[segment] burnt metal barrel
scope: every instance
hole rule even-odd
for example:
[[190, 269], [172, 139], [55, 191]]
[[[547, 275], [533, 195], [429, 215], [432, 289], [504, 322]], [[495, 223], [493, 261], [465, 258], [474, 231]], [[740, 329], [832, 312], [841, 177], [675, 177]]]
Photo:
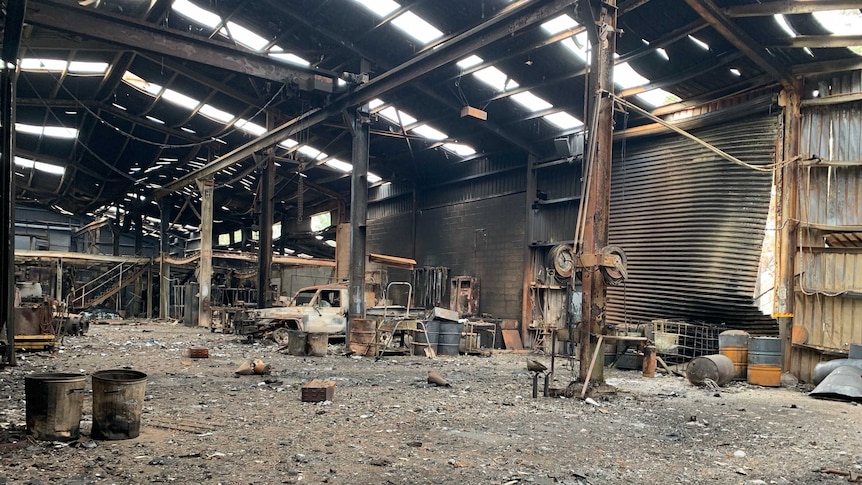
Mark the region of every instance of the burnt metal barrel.
[[706, 384], [708, 379], [720, 386], [724, 385], [731, 381], [734, 375], [734, 365], [730, 358], [720, 354], [696, 357], [688, 363], [686, 372], [688, 380], [693, 384], [698, 385]]
[[463, 323], [445, 321], [440, 323], [440, 329], [437, 347], [438, 353], [440, 355], [459, 355], [459, 349], [462, 330], [463, 332]]
[[288, 354], [296, 356], [306, 356], [306, 351], [308, 333], [303, 331], [290, 329], [287, 331], [288, 335]]
[[39, 440], [60, 441], [70, 441], [77, 440], [80, 436], [80, 424], [86, 378], [84, 374], [66, 373], [39, 373], [25, 376], [26, 420], [26, 428], [27, 434]]
[[425, 356], [425, 348], [431, 348], [436, 355], [437, 350], [440, 326], [440, 321], [436, 320], [430, 320], [418, 325], [416, 330], [414, 331], [413, 348], [413, 355]]
[[326, 356], [328, 351], [329, 338], [329, 334], [325, 333], [307, 333], [307, 340], [306, 351], [307, 355], [319, 357]]
[[728, 357], [734, 363], [734, 380], [746, 380], [747, 376], [749, 333], [741, 330], [728, 330], [719, 334], [718, 340], [719, 348], [719, 353]]
[[781, 342], [779, 338], [773, 337], [751, 337], [749, 341], [747, 379], [749, 383], [769, 387], [780, 387], [782, 358], [781, 353]]
[[93, 422], [91, 437], [95, 439], [118, 440], [135, 438], [139, 436], [141, 427], [141, 420], [146, 389], [147, 377], [145, 373], [133, 370], [115, 369], [95, 372], [92, 376], [93, 400]]
[[356, 318], [351, 320], [350, 326], [349, 349], [357, 355], [374, 356], [377, 354], [377, 334], [376, 321], [372, 319], [362, 319]]

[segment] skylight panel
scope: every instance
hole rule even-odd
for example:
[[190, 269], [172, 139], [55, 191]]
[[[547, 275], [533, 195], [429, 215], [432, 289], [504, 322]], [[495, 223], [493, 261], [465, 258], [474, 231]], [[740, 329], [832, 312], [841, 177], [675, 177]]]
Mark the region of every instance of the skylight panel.
[[172, 103], [188, 109], [193, 110], [200, 104], [200, 101], [173, 90], [171, 89], [166, 89], [162, 95], [162, 98]]
[[532, 112], [550, 109], [554, 106], [552, 104], [528, 91], [515, 94], [511, 96], [511, 99], [520, 105]]
[[187, 0], [174, 0], [171, 6], [172, 9], [196, 23], [214, 29], [222, 23], [221, 17], [214, 13], [200, 7]]
[[463, 156], [470, 156], [476, 153], [475, 149], [467, 145], [454, 143], [445, 143], [442, 147], [458, 155]]
[[149, 82], [129, 71], [126, 71], [123, 76], [122, 80], [131, 86], [139, 90], [152, 96], [157, 96], [162, 91], [162, 86]]
[[504, 91], [514, 89], [519, 87], [518, 83], [511, 79], [504, 73], [495, 67], [490, 66], [473, 73], [476, 78], [488, 85], [497, 91]]
[[146, 119], [158, 124], [165, 124], [165, 121], [162, 120], [158, 118], [149, 115], [145, 115]]
[[38, 135], [42, 135], [43, 131], [43, 127], [39, 126], [32, 125], [20, 123], [16, 123], [16, 132], [21, 133], [31, 134]]
[[[814, 12], [812, 14], [818, 23], [828, 30], [837, 35], [856, 35], [862, 31], [862, 12], [858, 9], [847, 9], [845, 10], [837, 10]], [[851, 51], [858, 55], [862, 55], [862, 45], [848, 47]]]
[[78, 130], [74, 128], [51, 126], [40, 126], [21, 123], [16, 123], [15, 127], [16, 132], [63, 139], [72, 139], [76, 138], [78, 134]]
[[36, 58], [25, 58], [20, 61], [21, 70], [27, 71], [63, 72], [67, 67], [67, 62], [63, 60]]
[[380, 17], [384, 17], [401, 8], [400, 4], [392, 0], [354, 0], [358, 3], [375, 14]]
[[681, 98], [669, 92], [662, 89], [654, 89], [652, 90], [637, 94], [636, 97], [653, 107], [657, 107], [681, 101]]
[[381, 181], [382, 179], [381, 177], [377, 175], [370, 172], [368, 172], [367, 175], [367, 179], [369, 183], [376, 183]]
[[351, 172], [353, 168], [352, 164], [334, 158], [325, 162], [324, 164], [330, 167], [343, 172], [347, 173]]
[[280, 61], [288, 63], [302, 66], [306, 67], [310, 66], [310, 62], [294, 54], [290, 53], [271, 52], [267, 55], [270, 57]]
[[267, 132], [266, 128], [262, 126], [252, 122], [241, 118], [236, 122], [235, 126], [242, 131], [255, 136], [259, 136]]
[[411, 131], [425, 138], [436, 141], [441, 141], [447, 139], [448, 135], [426, 124], [413, 128]]
[[[402, 111], [398, 110], [391, 106], [390, 106], [378, 112], [379, 115], [397, 125], [408, 126], [416, 123], [417, 119]], [[398, 120], [400, 115], [400, 121]]]
[[368, 102], [369, 109], [373, 110], [385, 104], [381, 99], [375, 98]]
[[57, 175], [63, 175], [65, 172], [65, 167], [57, 165], [41, 162], [21, 157], [14, 156], [14, 164], [26, 168], [35, 169], [44, 172]]
[[580, 25], [567, 14], [564, 14], [542, 24], [541, 26], [548, 34], [553, 35], [572, 29]]
[[282, 141], [277, 144], [283, 148], [290, 149], [298, 145], [298, 142], [293, 139], [289, 138], [287, 139]]
[[465, 70], [475, 66], [483, 63], [484, 61], [482, 58], [476, 55], [471, 55], [459, 61], [455, 64], [460, 68]]
[[269, 44], [268, 40], [247, 28], [241, 25], [228, 20], [226, 28], [222, 28], [221, 33], [226, 36], [229, 31], [229, 37], [236, 42], [253, 50], [257, 51], [261, 51]]
[[650, 80], [638, 74], [627, 62], [614, 65], [613, 76], [615, 84], [624, 89], [631, 88], [648, 84]]
[[583, 125], [583, 122], [566, 112], [562, 111], [560, 112], [554, 113], [543, 117], [546, 121], [558, 128], [563, 129], [572, 129], [577, 128]]
[[587, 46], [589, 45], [588, 38], [586, 31], [573, 36], [562, 40], [561, 44], [569, 50], [582, 61], [586, 63], [588, 62]]
[[656, 48], [656, 53], [665, 60], [669, 60], [669, 56], [664, 48]]
[[208, 104], [204, 104], [199, 111], [199, 113], [206, 117], [226, 124], [233, 120], [235, 116], [227, 112], [214, 107]]
[[296, 150], [306, 156], [313, 159], [323, 159], [327, 158], [327, 154], [316, 149], [308, 145], [302, 145]]
[[68, 64], [68, 70], [70, 73], [81, 74], [103, 74], [107, 71], [109, 64], [105, 62], [93, 62], [73, 61]]
[[430, 42], [443, 36], [442, 32], [420, 17], [412, 12], [407, 11], [392, 20], [392, 24], [403, 31], [408, 35], [426, 45]]
[[710, 48], [708, 44], [691, 35], [688, 35], [688, 38], [693, 42], [699, 47], [703, 49], [708, 51]]
[[736, 76], [741, 76], [741, 72], [740, 70], [735, 68], [731, 68], [730, 70], [729, 68], [730, 73]]
[[781, 28], [783, 30], [792, 38], [797, 36], [796, 32], [790, 25], [785, 16], [781, 14], [774, 14], [773, 17], [776, 22]]

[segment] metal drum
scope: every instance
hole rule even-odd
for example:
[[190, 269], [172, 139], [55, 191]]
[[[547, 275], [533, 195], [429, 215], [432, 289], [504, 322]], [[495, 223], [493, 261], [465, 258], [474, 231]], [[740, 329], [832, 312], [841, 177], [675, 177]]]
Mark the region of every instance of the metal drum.
[[42, 373], [25, 376], [26, 418], [26, 428], [27, 434], [39, 440], [60, 441], [71, 441], [76, 440], [81, 436], [79, 427], [81, 418], [86, 376], [82, 374], [62, 373]]
[[377, 338], [376, 321], [372, 319], [352, 319], [350, 323], [350, 330], [349, 349], [358, 355], [373, 356], [377, 355]]
[[730, 330], [720, 333], [718, 338], [719, 346], [719, 354], [727, 356], [734, 363], [734, 373], [733, 380], [746, 380], [747, 376], [749, 333], [741, 330]]
[[730, 358], [720, 354], [697, 357], [689, 362], [687, 366], [687, 378], [692, 384], [699, 385], [704, 384], [709, 379], [713, 381], [720, 386], [724, 385], [731, 381], [734, 375], [734, 365]]
[[299, 330], [288, 330], [288, 354], [296, 356], [306, 356], [307, 337], [307, 333]]
[[848, 358], [852, 359], [862, 359], [862, 344], [851, 344], [849, 350]]
[[322, 357], [327, 355], [329, 339], [329, 334], [325, 333], [308, 333], [307, 338], [306, 353], [310, 356]]
[[439, 336], [440, 321], [435, 320], [431, 320], [417, 324], [417, 328], [414, 332], [413, 347], [413, 355], [425, 356], [425, 348], [431, 347], [436, 355]]
[[116, 440], [135, 438], [139, 436], [141, 425], [141, 420], [147, 380], [147, 375], [142, 372], [132, 370], [116, 369], [95, 372], [92, 376], [93, 400], [93, 423], [91, 433], [91, 437], [95, 439]]
[[782, 358], [781, 353], [781, 342], [779, 338], [773, 337], [751, 337], [749, 341], [747, 379], [749, 383], [769, 387], [780, 387]]
[[440, 322], [440, 330], [438, 343], [437, 347], [439, 355], [459, 355], [459, 349], [463, 324], [458, 322]]

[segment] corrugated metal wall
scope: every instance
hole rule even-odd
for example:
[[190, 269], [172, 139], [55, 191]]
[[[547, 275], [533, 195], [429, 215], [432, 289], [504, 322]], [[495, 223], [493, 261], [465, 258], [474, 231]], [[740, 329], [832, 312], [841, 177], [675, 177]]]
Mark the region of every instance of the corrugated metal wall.
[[[770, 197], [771, 175], [732, 164], [691, 141], [675, 135], [628, 142], [626, 147], [617, 146], [612, 178], [610, 242], [623, 248], [627, 255], [629, 276], [626, 287], [609, 288], [608, 323], [644, 322], [659, 318], [676, 318], [726, 324], [759, 333], [778, 333], [774, 321], [760, 313], [752, 301]], [[764, 115], [756, 118], [740, 120], [717, 127], [692, 131], [696, 136], [749, 163], [766, 164], [774, 162], [778, 125], [778, 116]]]
[[[862, 254], [859, 250], [862, 233], [842, 233], [839, 243], [826, 248], [825, 239], [841, 228], [828, 226], [862, 226], [862, 167], [802, 167], [799, 177], [799, 214], [803, 247], [798, 253], [796, 271], [798, 275], [793, 324], [806, 329], [807, 339], [794, 342], [791, 353], [791, 371], [804, 381], [810, 381], [812, 369], [820, 360], [833, 358], [848, 349], [850, 343], [862, 343]], [[862, 102], [803, 109], [801, 153], [836, 161], [862, 161]], [[831, 95], [860, 88], [860, 72], [843, 75], [833, 81]], [[808, 230], [806, 224], [816, 224], [827, 230]]]

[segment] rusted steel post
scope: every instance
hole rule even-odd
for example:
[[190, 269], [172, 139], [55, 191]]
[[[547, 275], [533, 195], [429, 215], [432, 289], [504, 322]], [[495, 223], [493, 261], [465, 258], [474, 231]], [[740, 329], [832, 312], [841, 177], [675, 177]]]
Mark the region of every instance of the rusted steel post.
[[159, 318], [165, 320], [170, 317], [169, 310], [170, 309], [171, 265], [168, 261], [170, 250], [169, 234], [168, 233], [170, 227], [172, 202], [166, 197], [159, 200], [160, 212], [160, 248], [159, 271]]
[[[276, 171], [273, 148], [266, 149], [264, 163], [261, 178], [261, 191], [259, 225], [259, 237], [258, 260], [259, 264], [258, 275], [258, 295], [257, 308], [265, 308], [272, 305], [268, 290], [271, 282], [272, 272], [273, 238], [273, 201]], [[266, 113], [266, 120], [267, 129], [271, 131], [275, 126], [274, 114]]]
[[642, 376], [650, 378], [654, 378], [656, 373], [657, 365], [657, 360], [656, 347], [653, 345], [648, 345], [644, 347], [643, 353]]
[[534, 217], [534, 211], [532, 205], [535, 199], [537, 185], [534, 166], [537, 158], [533, 155], [529, 155], [527, 161], [527, 176], [525, 204], [526, 204], [525, 225], [524, 259], [522, 287], [522, 307], [521, 336], [522, 342], [528, 342], [527, 335], [529, 326], [532, 319], [532, 306], [530, 298], [530, 285], [534, 279], [533, 268], [534, 268], [533, 259], [534, 251], [531, 247], [532, 239], [532, 232]]
[[350, 264], [349, 287], [349, 320], [364, 318], [365, 308], [364, 296], [365, 284], [368, 186], [367, 176], [368, 170], [370, 127], [370, 121], [367, 110], [367, 104], [351, 112], [351, 122], [353, 134], [352, 156], [353, 170], [351, 178], [350, 233]]
[[800, 150], [801, 115], [800, 106], [800, 86], [785, 86], [780, 96], [780, 104], [784, 106], [783, 119], [782, 146], [778, 161], [789, 161], [781, 170], [778, 187], [780, 198], [779, 212], [776, 222], [780, 230], [778, 235], [776, 289], [773, 317], [778, 318], [780, 336], [782, 344], [782, 370], [789, 370], [791, 362], [791, 331], [794, 313], [794, 279], [797, 238], [798, 214], [798, 157]]
[[[584, 221], [582, 253], [589, 255], [599, 253], [608, 243], [608, 221], [610, 206], [611, 170], [613, 135], [613, 101], [610, 95], [613, 91], [613, 70], [616, 41], [616, 0], [598, 1], [598, 8], [593, 11], [597, 13], [598, 45], [593, 46], [591, 85], [596, 106], [592, 113], [598, 118], [587, 126], [593, 126], [595, 133], [587, 133], [596, 139], [590, 144], [591, 152], [587, 154], [591, 159]], [[603, 381], [603, 366], [601, 362], [589, 373], [590, 361], [593, 348], [600, 344], [595, 341], [595, 336], [601, 333], [604, 322], [606, 301], [606, 289], [601, 271], [595, 266], [582, 268], [583, 293], [582, 318], [579, 336], [579, 374], [581, 379], [592, 379], [599, 382]]]
[[201, 195], [201, 218], [200, 233], [201, 243], [198, 280], [199, 286], [199, 306], [198, 327], [211, 328], [211, 291], [213, 267], [212, 263], [213, 253], [212, 247], [213, 243], [213, 218], [214, 204], [213, 200], [214, 184], [212, 178], [204, 180], [199, 180], [198, 184]]

